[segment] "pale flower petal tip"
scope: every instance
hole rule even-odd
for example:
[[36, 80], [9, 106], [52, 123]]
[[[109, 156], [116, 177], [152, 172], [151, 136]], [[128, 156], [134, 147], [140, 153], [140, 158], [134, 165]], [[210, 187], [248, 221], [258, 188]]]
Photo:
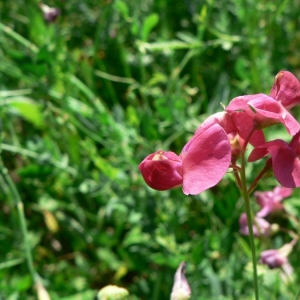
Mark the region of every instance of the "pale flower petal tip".
[[175, 274], [174, 278], [174, 282], [172, 290], [170, 299], [173, 300], [186, 300], [190, 299], [192, 291], [185, 276], [185, 272], [186, 264], [185, 262], [182, 262], [179, 266]]

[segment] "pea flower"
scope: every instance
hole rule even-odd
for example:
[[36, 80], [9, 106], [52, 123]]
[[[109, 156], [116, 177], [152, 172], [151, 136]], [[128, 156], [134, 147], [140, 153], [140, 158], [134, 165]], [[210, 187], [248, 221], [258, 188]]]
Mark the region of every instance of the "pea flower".
[[288, 197], [292, 194], [292, 189], [278, 186], [276, 187], [275, 187], [273, 191], [259, 192], [255, 192], [254, 195], [258, 204], [260, 205], [262, 209], [255, 215], [258, 217], [264, 217], [273, 212], [283, 210], [283, 206], [281, 202], [284, 199]]
[[262, 252], [260, 256], [260, 263], [267, 265], [271, 269], [278, 268], [282, 268], [288, 276], [289, 275], [293, 272], [293, 269], [288, 260], [288, 255], [292, 252], [294, 244], [296, 243], [296, 240], [291, 241], [291, 242], [284, 245], [279, 249], [278, 250], [274, 249], [270, 249]]
[[297, 133], [293, 138], [289, 144], [282, 140], [278, 139], [268, 142], [257, 147], [252, 151], [248, 159], [249, 163], [250, 162], [256, 161], [269, 154], [271, 155], [272, 165], [273, 171], [276, 178], [281, 185], [288, 188], [295, 188], [300, 186], [300, 162], [299, 158], [300, 154], [300, 133]]
[[186, 278], [184, 273], [185, 271], [186, 263], [182, 262], [179, 266], [175, 274], [174, 278], [174, 282], [171, 295], [171, 300], [186, 300], [190, 299], [191, 295], [191, 289]]
[[291, 73], [287, 71], [281, 71], [276, 75], [275, 80], [270, 92], [270, 96], [278, 101], [280, 101], [283, 106], [287, 109], [289, 109], [300, 103], [300, 84], [297, 78]]
[[190, 194], [195, 195], [217, 184], [222, 178], [226, 172], [229, 166], [231, 158], [231, 150], [229, 141], [226, 132], [218, 123], [211, 126], [204, 126], [197, 130], [193, 137], [184, 147], [179, 156], [172, 152], [158, 151], [147, 156], [139, 165], [139, 169], [146, 183], [152, 188], [158, 190], [167, 190], [182, 185], [183, 191], [186, 195]]
[[254, 146], [257, 146], [266, 142], [264, 135], [262, 130], [255, 130], [254, 133], [251, 129], [251, 126], [246, 126], [241, 132], [239, 129], [239, 123], [245, 122], [245, 119], [233, 118], [233, 114], [226, 112], [220, 112], [215, 114], [214, 114], [207, 118], [200, 126], [198, 130], [205, 126], [211, 126], [214, 124], [218, 124], [224, 129], [228, 136], [231, 145], [232, 153], [232, 162], [234, 163], [237, 158], [239, 157], [241, 149], [243, 148], [246, 139], [250, 141], [248, 142]]
[[[266, 237], [270, 236], [273, 231], [277, 229], [277, 225], [275, 224], [271, 224], [263, 218], [256, 216], [253, 221], [254, 221], [253, 228], [253, 232], [254, 236], [258, 237], [262, 236], [266, 236]], [[239, 219], [240, 230], [239, 232], [243, 235], [249, 235], [249, 229], [248, 224], [247, 217], [246, 213], [242, 213]]]
[[226, 111], [232, 115], [233, 121], [236, 125], [240, 133], [245, 133], [264, 128], [278, 123], [282, 123], [286, 128], [290, 135], [294, 136], [300, 129], [300, 125], [282, 104], [276, 100], [264, 94], [255, 94], [253, 95], [246, 95], [237, 97], [231, 100], [230, 104], [226, 107]]

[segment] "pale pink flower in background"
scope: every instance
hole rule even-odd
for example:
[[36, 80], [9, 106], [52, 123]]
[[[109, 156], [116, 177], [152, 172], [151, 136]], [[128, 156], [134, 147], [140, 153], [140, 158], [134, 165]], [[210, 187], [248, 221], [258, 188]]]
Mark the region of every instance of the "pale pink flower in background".
[[288, 261], [287, 257], [278, 250], [274, 249], [270, 249], [270, 250], [263, 251], [260, 256], [260, 263], [264, 264], [268, 266], [272, 269], [281, 267], [282, 265], [288, 262]]
[[282, 268], [285, 273], [285, 275], [289, 276], [293, 273], [293, 269], [289, 262], [288, 257], [288, 255], [292, 252], [294, 244], [298, 241], [294, 240], [284, 245], [279, 249], [271, 249], [264, 251], [261, 253], [259, 262], [266, 265], [271, 269], [278, 268]]
[[261, 192], [258, 191], [254, 193], [254, 195], [258, 204], [260, 205], [262, 209], [255, 215], [259, 217], [264, 217], [273, 212], [279, 211], [283, 209], [283, 206], [281, 202], [284, 199], [288, 197], [292, 194], [292, 189], [278, 186], [276, 187], [275, 187], [273, 191], [269, 191]]
[[[253, 220], [253, 232], [254, 236], [258, 237], [262, 236], [266, 236], [266, 237], [270, 236], [273, 231], [275, 226], [271, 225], [269, 222], [262, 218], [255, 216]], [[239, 219], [240, 230], [238, 231], [243, 235], [249, 235], [249, 229], [248, 224], [247, 217], [246, 213], [242, 213]]]

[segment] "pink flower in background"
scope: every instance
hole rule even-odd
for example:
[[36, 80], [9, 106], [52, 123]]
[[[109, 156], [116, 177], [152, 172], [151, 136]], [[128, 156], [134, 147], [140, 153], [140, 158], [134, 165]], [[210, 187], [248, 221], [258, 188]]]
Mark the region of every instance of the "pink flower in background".
[[256, 214], [259, 217], [264, 217], [273, 212], [282, 210], [283, 206], [281, 202], [284, 199], [288, 197], [292, 194], [292, 189], [283, 187], [276, 186], [273, 191], [259, 192], [255, 192], [254, 195], [258, 204], [260, 205], [262, 209]]
[[252, 95], [248, 95], [237, 97], [231, 100], [230, 104], [226, 107], [226, 111], [232, 115], [233, 122], [235, 123], [238, 128], [239, 132], [242, 133], [264, 128], [278, 123], [282, 123], [286, 128], [290, 135], [295, 135], [300, 129], [300, 125], [288, 111], [284, 107], [281, 103], [270, 97], [264, 94], [256, 94]]
[[294, 246], [297, 242], [297, 240], [293, 240], [289, 243], [285, 244], [279, 249], [278, 250], [274, 249], [267, 250], [262, 252], [260, 256], [260, 263], [264, 264], [268, 266], [272, 269], [275, 268], [282, 268], [286, 274], [287, 275], [291, 275], [293, 271], [293, 269], [288, 260], [288, 256], [292, 251]]
[[[254, 236], [258, 237], [263, 236], [269, 236], [272, 232], [272, 225], [264, 219], [256, 216], [253, 221], [253, 232]], [[247, 217], [246, 213], [242, 213], [239, 220], [240, 230], [239, 232], [243, 235], [249, 235], [249, 229], [248, 224]]]
[[269, 154], [271, 155], [272, 163], [272, 167], [276, 178], [281, 185], [288, 188], [295, 188], [300, 186], [300, 162], [299, 158], [300, 154], [300, 133], [297, 133], [289, 144], [282, 140], [276, 139], [278, 140], [271, 141], [257, 147], [253, 150], [248, 159], [249, 163], [255, 161]]
[[276, 75], [274, 83], [270, 92], [270, 96], [278, 101], [280, 101], [283, 106], [287, 109], [289, 109], [300, 103], [300, 84], [297, 78], [291, 73], [287, 71], [281, 71]]
[[199, 129], [188, 143], [184, 147], [179, 156], [172, 152], [158, 151], [146, 157], [139, 166], [139, 168], [145, 181], [151, 188], [159, 190], [166, 190], [181, 185], [183, 186], [183, 191], [186, 195], [191, 194], [198, 194], [207, 189], [217, 184], [225, 174], [229, 166], [231, 158], [231, 151], [230, 144], [225, 131], [220, 125], [216, 124], [210, 126], [206, 126]]
[[288, 260], [286, 256], [279, 251], [274, 249], [270, 249], [262, 252], [260, 258], [260, 263], [267, 265], [272, 269], [281, 267], [282, 265], [288, 262]]

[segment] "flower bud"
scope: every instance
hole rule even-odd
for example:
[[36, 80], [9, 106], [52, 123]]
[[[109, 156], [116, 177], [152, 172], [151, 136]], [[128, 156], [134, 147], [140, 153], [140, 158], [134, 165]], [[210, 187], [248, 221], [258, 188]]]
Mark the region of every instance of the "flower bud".
[[119, 300], [126, 299], [129, 294], [127, 290], [124, 288], [119, 287], [114, 285], [110, 285], [106, 286], [99, 291], [97, 297], [98, 300]]
[[161, 150], [147, 156], [140, 164], [139, 169], [145, 181], [151, 188], [162, 191], [170, 189], [174, 187], [182, 185], [182, 161], [175, 153], [162, 151]]
[[44, 18], [48, 23], [52, 23], [56, 21], [57, 18], [60, 14], [60, 10], [58, 8], [50, 7], [47, 5], [42, 3], [41, 2], [40, 7], [43, 13], [44, 17]]

